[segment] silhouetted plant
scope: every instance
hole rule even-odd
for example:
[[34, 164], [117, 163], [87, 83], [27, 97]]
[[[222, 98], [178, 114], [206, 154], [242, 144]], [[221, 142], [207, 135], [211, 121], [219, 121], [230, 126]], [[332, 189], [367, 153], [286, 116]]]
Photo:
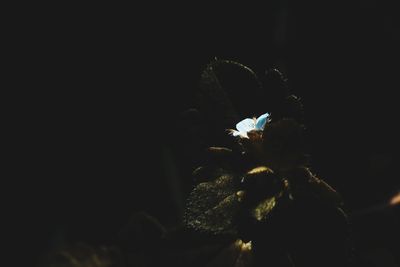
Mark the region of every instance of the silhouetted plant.
[[[225, 60], [214, 60], [207, 65], [202, 73], [197, 96], [197, 106], [186, 113], [185, 123], [196, 145], [189, 147], [205, 151], [196, 153], [203, 163], [193, 171], [192, 178], [196, 184], [188, 197], [182, 225], [166, 231], [151, 215], [136, 214], [130, 223], [120, 234], [119, 240], [116, 244], [120, 257], [111, 261], [110, 253], [100, 254], [96, 250], [84, 249], [83, 257], [75, 257], [77, 253], [67, 252], [58, 254], [63, 261], [50, 266], [249, 266], [326, 266], [346, 266], [349, 254], [348, 227], [340, 196], [332, 187], [312, 173], [308, 160], [302, 104], [299, 98], [289, 93], [286, 78], [276, 69], [269, 70], [260, 78], [249, 68], [239, 63]], [[251, 101], [251, 105], [242, 105], [246, 101]]]

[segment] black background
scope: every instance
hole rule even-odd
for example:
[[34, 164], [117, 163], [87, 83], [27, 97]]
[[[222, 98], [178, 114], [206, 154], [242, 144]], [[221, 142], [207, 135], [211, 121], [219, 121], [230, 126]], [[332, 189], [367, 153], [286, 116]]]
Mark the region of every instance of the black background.
[[[311, 148], [313, 170], [341, 193], [349, 211], [356, 211], [387, 202], [400, 188], [396, 166], [398, 159], [398, 112], [399, 30], [393, 1], [274, 1], [252, 9], [208, 6], [157, 6], [150, 8], [126, 7], [79, 10], [77, 17], [70, 12], [60, 20], [56, 16], [44, 22], [45, 28], [34, 32], [29, 40], [36, 46], [27, 52], [35, 57], [27, 64], [30, 74], [25, 82], [27, 93], [20, 94], [22, 105], [22, 129], [16, 134], [22, 146], [16, 152], [22, 160], [17, 163], [14, 178], [18, 189], [11, 201], [21, 204], [18, 217], [17, 244], [30, 248], [30, 255], [39, 256], [63, 242], [82, 241], [93, 244], [109, 243], [134, 211], [145, 210], [170, 227], [179, 220], [183, 200], [191, 185], [181, 161], [179, 135], [175, 127], [181, 113], [193, 105], [192, 98], [204, 66], [215, 57], [241, 62], [261, 74], [266, 68], [277, 67], [286, 75], [292, 92], [302, 98]], [[243, 101], [252, 106], [252, 98], [243, 87]], [[171, 175], [176, 178], [177, 184], [171, 187]]]

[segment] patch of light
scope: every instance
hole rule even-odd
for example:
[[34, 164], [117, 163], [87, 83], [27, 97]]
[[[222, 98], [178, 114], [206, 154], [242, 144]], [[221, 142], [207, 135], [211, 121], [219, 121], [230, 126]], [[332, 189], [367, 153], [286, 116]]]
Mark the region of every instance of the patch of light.
[[399, 193], [393, 197], [390, 202], [391, 205], [399, 205], [400, 203], [400, 193]]

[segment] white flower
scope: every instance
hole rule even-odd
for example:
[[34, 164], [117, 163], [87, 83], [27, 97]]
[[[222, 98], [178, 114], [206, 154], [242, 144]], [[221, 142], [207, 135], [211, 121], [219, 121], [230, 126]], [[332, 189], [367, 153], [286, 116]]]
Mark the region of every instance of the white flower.
[[256, 130], [257, 131], [262, 131], [269, 120], [270, 113], [266, 113], [256, 118], [251, 118], [253, 119], [247, 118], [237, 123], [236, 128], [238, 130], [230, 130], [231, 134], [234, 136], [238, 136], [242, 138], [249, 138], [247, 134], [248, 132]]

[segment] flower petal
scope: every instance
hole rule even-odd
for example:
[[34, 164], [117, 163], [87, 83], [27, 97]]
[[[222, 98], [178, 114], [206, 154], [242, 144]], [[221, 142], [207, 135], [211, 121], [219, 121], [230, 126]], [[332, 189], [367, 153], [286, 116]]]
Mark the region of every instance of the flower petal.
[[245, 133], [247, 132], [255, 129], [255, 120], [253, 119], [248, 118], [239, 122], [236, 126], [236, 127], [239, 132], [243, 132]]
[[239, 136], [240, 134], [240, 132], [235, 130], [232, 130], [231, 133], [233, 136]]
[[255, 129], [258, 130], [263, 130], [265, 126], [266, 122], [267, 122], [270, 115], [269, 113], [266, 113], [262, 115], [257, 118], [255, 125]]
[[240, 136], [238, 137], [244, 138], [248, 138], [247, 132], [242, 132], [234, 130], [230, 130], [231, 135], [235, 137]]

